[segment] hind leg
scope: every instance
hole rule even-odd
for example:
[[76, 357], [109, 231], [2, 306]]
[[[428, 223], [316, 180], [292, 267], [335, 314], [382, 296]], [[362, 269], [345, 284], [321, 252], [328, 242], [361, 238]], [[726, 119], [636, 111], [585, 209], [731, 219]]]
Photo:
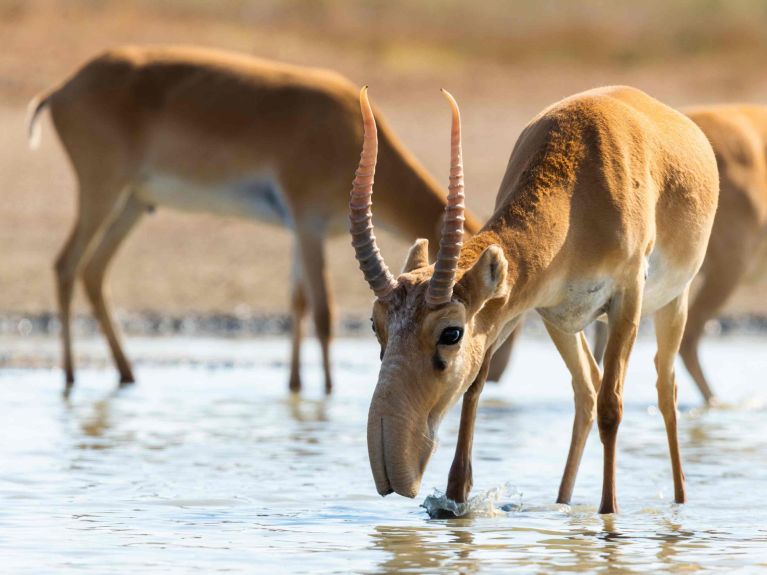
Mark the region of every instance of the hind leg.
[[304, 281], [304, 288], [308, 294], [314, 320], [315, 332], [321, 347], [326, 394], [330, 394], [332, 390], [332, 379], [330, 357], [330, 345], [332, 333], [332, 308], [327, 271], [324, 252], [324, 235], [318, 232], [310, 225], [303, 226], [297, 225], [297, 235]]
[[575, 414], [568, 457], [558, 493], [557, 503], [569, 504], [586, 442], [596, 416], [596, 400], [601, 378], [598, 367], [589, 349], [583, 332], [572, 334], [566, 333], [545, 322], [547, 330], [572, 376], [572, 385], [574, 394]]
[[109, 194], [109, 190], [121, 189], [117, 186], [95, 187], [81, 183], [79, 213], [74, 227], [55, 264], [57, 280], [57, 292], [61, 325], [61, 337], [63, 352], [63, 366], [66, 381], [65, 394], [69, 392], [74, 383], [74, 367], [72, 351], [71, 318], [71, 308], [75, 279], [82, 264], [88, 256], [88, 250], [92, 248], [99, 234], [103, 230], [122, 198], [120, 192]]
[[520, 321], [505, 341], [496, 351], [492, 357], [487, 380], [493, 382], [498, 382], [507, 367], [514, 348], [522, 329], [522, 322]]
[[685, 503], [685, 488], [677, 432], [677, 388], [675, 378], [674, 362], [680, 347], [687, 317], [688, 287], [684, 293], [655, 313], [655, 329], [658, 348], [655, 361], [658, 378], [657, 382], [658, 404], [664, 419], [669, 447], [674, 485], [675, 501], [679, 503]]
[[105, 276], [107, 272], [111, 261], [124, 240], [140, 219], [147, 207], [139, 201], [131, 196], [109, 225], [83, 268], [82, 276], [86, 292], [92, 306], [93, 311], [108, 342], [116, 366], [119, 372], [121, 386], [135, 382], [130, 364], [123, 350], [119, 329], [115, 326], [104, 285]]
[[714, 395], [704, 374], [699, 357], [699, 344], [707, 322], [716, 316], [736, 288], [745, 272], [745, 264], [737, 261], [733, 258], [726, 273], [718, 273], [708, 272], [701, 279], [701, 285], [689, 309], [687, 324], [682, 340], [680, 354], [686, 367], [707, 403], [713, 403]]
[[296, 393], [301, 390], [300, 361], [300, 357], [303, 335], [304, 320], [308, 306], [300, 258], [300, 250], [297, 245], [294, 249], [294, 262], [291, 283], [292, 338], [291, 359], [289, 386], [290, 391]]
[[594, 354], [593, 353], [597, 365], [601, 365], [603, 360], [609, 332], [608, 323], [601, 321], [595, 321], [593, 324], [593, 330], [592, 339]]
[[616, 473], [616, 459], [617, 435], [623, 412], [623, 391], [625, 376], [629, 358], [637, 335], [641, 312], [644, 283], [644, 268], [641, 268], [633, 283], [614, 296], [608, 313], [609, 321], [609, 335], [604, 360], [604, 373], [597, 398], [597, 417], [600, 436], [603, 446], [603, 478], [602, 497], [599, 512], [603, 514], [618, 512], [615, 477]]

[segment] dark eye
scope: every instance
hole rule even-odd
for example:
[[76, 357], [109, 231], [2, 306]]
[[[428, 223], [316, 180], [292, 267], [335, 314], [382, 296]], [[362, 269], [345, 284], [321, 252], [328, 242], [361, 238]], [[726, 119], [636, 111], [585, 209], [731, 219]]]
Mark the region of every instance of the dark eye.
[[462, 339], [464, 331], [462, 327], [446, 327], [442, 332], [438, 341], [438, 345], [454, 345], [458, 343]]

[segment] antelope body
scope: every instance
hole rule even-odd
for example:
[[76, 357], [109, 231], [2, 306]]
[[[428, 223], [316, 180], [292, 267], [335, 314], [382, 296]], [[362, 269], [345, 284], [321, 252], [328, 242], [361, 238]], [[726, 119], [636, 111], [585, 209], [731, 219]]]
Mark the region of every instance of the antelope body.
[[714, 396], [701, 367], [698, 348], [706, 323], [718, 313], [754, 264], [759, 245], [767, 239], [767, 107], [751, 105], [719, 105], [692, 108], [684, 111], [702, 130], [710, 141], [718, 163], [720, 178], [720, 194], [719, 205], [707, 251], [699, 276], [700, 284], [690, 303], [688, 320], [681, 346], [680, 354], [687, 368], [707, 402], [711, 402]]
[[[328, 235], [346, 233], [348, 174], [354, 166], [362, 138], [357, 112], [357, 91], [350, 82], [334, 72], [297, 67], [219, 51], [180, 47], [123, 47], [109, 51], [87, 63], [66, 82], [37, 101], [30, 122], [30, 136], [35, 140], [37, 116], [47, 107], [77, 176], [79, 191], [77, 222], [56, 263], [67, 391], [75, 381], [69, 318], [75, 276], [82, 274], [86, 291], [108, 342], [123, 384], [135, 380], [104, 292], [104, 276], [117, 249], [148, 209], [157, 206], [257, 219], [290, 228], [295, 236], [294, 273], [292, 284], [293, 337], [290, 389], [300, 389], [299, 361], [303, 319], [309, 302], [322, 348], [326, 390], [331, 391], [329, 348], [332, 314], [323, 245]], [[437, 235], [445, 204], [443, 191], [384, 124], [382, 128], [379, 186], [387, 195], [377, 214], [383, 225], [412, 238]], [[470, 216], [466, 231], [476, 232], [480, 226]]]
[[[656, 359], [658, 399], [668, 435], [676, 501], [684, 502], [685, 494], [676, 428], [676, 387], [673, 367], [685, 324], [688, 288], [703, 260], [717, 205], [718, 179], [716, 160], [705, 136], [691, 120], [634, 88], [609, 86], [572, 96], [546, 109], [525, 128], [515, 146], [497, 196], [495, 212], [479, 233], [462, 246], [456, 223], [460, 221], [463, 191], [459, 113], [454, 101], [452, 191], [437, 263], [429, 265], [425, 240], [414, 244], [402, 274], [395, 279], [377, 254], [374, 238], [365, 239], [365, 226], [371, 230], [369, 205], [375, 156], [373, 116], [363, 90], [361, 105], [367, 134], [351, 200], [353, 242], [365, 276], [377, 296], [372, 316], [382, 348], [382, 364], [368, 419], [368, 449], [377, 491], [414, 497], [434, 446], [437, 428], [446, 410], [463, 395], [458, 444], [448, 480], [447, 497], [464, 502], [472, 485], [471, 452], [477, 405], [493, 353], [527, 310], [537, 309], [572, 376], [576, 410], [571, 445], [557, 501], [569, 503], [585, 442], [596, 416], [604, 449], [604, 478], [600, 513], [618, 511], [615, 489], [616, 436], [622, 415], [622, 394], [625, 372], [641, 314], [654, 314], [658, 344]], [[601, 314], [607, 314], [609, 330], [603, 377], [581, 330]]]

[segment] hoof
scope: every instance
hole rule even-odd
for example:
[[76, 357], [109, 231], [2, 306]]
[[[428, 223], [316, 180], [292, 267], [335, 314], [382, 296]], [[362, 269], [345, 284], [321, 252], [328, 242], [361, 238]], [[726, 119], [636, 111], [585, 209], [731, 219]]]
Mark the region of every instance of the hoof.
[[448, 484], [445, 494], [448, 499], [460, 505], [464, 504], [468, 501], [471, 490], [471, 485], [466, 486], [452, 487]]
[[462, 517], [462, 515], [456, 514], [453, 510], [441, 508], [436, 509], [428, 511], [430, 518], [435, 519], [456, 519]]
[[69, 397], [74, 386], [74, 378], [72, 374], [67, 374], [64, 387], [62, 391], [62, 395], [65, 399], [69, 398]]
[[302, 386], [300, 378], [296, 377], [296, 378], [291, 377], [290, 381], [289, 382], [289, 391], [295, 394], [300, 393]]
[[468, 501], [473, 485], [473, 473], [472, 466], [470, 461], [461, 463], [454, 461], [450, 468], [445, 495], [448, 499], [453, 501], [458, 504], [464, 504]]
[[604, 503], [600, 506], [599, 514], [605, 515], [606, 514], [613, 514], [619, 512], [619, 508], [617, 503], [612, 503], [608, 504]]
[[464, 503], [460, 503], [450, 499], [446, 495], [436, 494], [427, 497], [421, 505], [432, 519], [453, 519], [466, 517], [469, 512], [468, 504]]
[[130, 386], [134, 384], [135, 384], [135, 379], [132, 374], [129, 374], [125, 376], [121, 376], [120, 380], [119, 381], [119, 387], [121, 388]]

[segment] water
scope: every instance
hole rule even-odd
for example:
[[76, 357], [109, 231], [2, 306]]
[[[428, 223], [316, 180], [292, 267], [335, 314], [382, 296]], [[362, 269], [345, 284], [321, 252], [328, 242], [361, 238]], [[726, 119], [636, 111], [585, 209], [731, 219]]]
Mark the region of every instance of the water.
[[[378, 351], [372, 341], [339, 341], [335, 346], [337, 390], [332, 400], [323, 399], [317, 354], [307, 353], [306, 392], [300, 400], [286, 394], [286, 341], [132, 340], [130, 348], [139, 361], [139, 386], [114, 393], [115, 375], [98, 363], [81, 371], [80, 383], [70, 401], [60, 399], [60, 373], [49, 368], [0, 370], [0, 572], [9, 573], [493, 573], [595, 572], [600, 573], [694, 572], [754, 573], [767, 569], [767, 427], [764, 342], [740, 337], [707, 341], [703, 352], [717, 390], [730, 407], [702, 411], [689, 379], [680, 371], [680, 434], [690, 503], [675, 506], [663, 422], [654, 405], [653, 345], [649, 339], [637, 343], [627, 382], [625, 414], [619, 437], [618, 492], [622, 513], [600, 517], [601, 448], [595, 431], [589, 441], [571, 507], [553, 504], [568, 446], [572, 409], [569, 379], [550, 342], [524, 339], [501, 386], [487, 385], [479, 412], [474, 461], [475, 488], [467, 517], [433, 520], [420, 505], [445, 485], [458, 426], [458, 410], [452, 411], [441, 428], [441, 445], [429, 466], [418, 499], [377, 496], [368, 466], [365, 439], [366, 412], [377, 373]], [[53, 353], [55, 342], [34, 340], [23, 344], [4, 342], [4, 349]]]

